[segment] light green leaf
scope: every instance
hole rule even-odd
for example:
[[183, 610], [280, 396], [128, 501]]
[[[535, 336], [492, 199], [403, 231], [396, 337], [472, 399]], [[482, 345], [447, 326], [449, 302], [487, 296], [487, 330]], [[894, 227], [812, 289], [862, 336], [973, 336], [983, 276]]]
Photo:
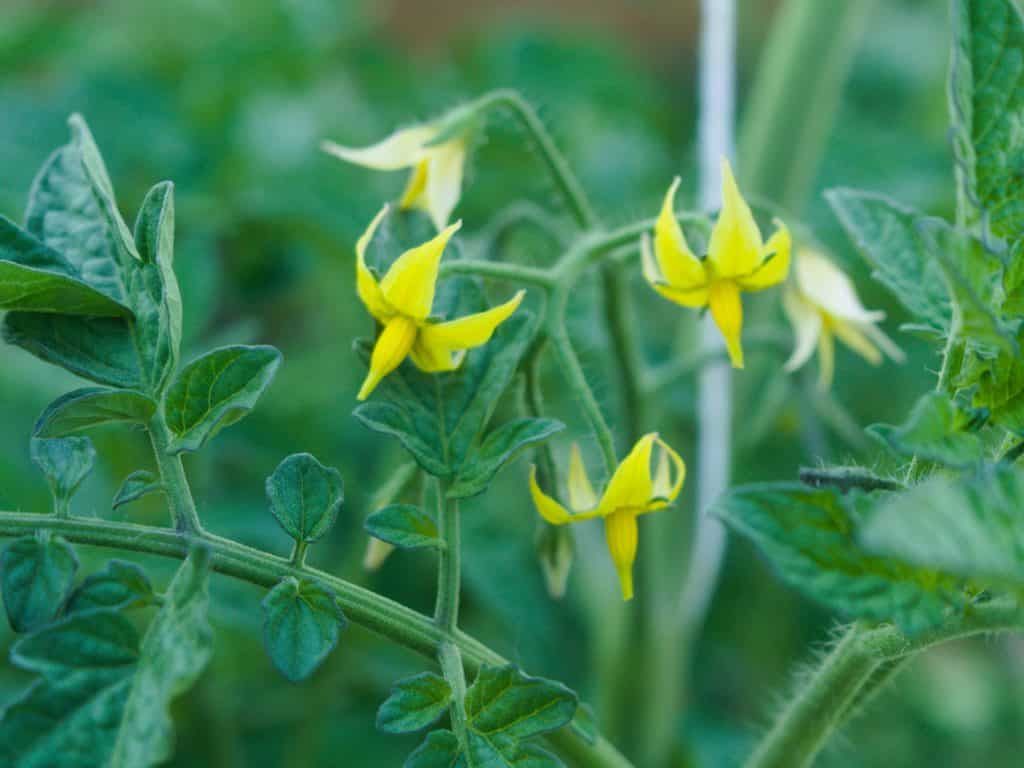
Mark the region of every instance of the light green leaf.
[[826, 197], [847, 233], [863, 257], [873, 268], [875, 277], [924, 325], [936, 332], [944, 332], [949, 326], [952, 313], [947, 285], [941, 267], [929, 249], [929, 245], [917, 228], [921, 215], [883, 196], [849, 189], [834, 189], [827, 192]]
[[390, 733], [407, 733], [421, 730], [435, 723], [448, 710], [452, 693], [450, 686], [442, 677], [430, 672], [426, 672], [398, 681], [393, 687], [389, 696], [378, 710], [376, 722], [378, 729]]
[[45, 475], [56, 505], [56, 511], [66, 515], [71, 498], [91, 471], [95, 460], [95, 450], [91, 441], [83, 436], [52, 439], [31, 438], [30, 450], [33, 461]]
[[571, 722], [579, 702], [573, 692], [558, 682], [526, 676], [512, 665], [501, 667], [483, 667], [465, 695], [465, 709], [470, 728], [491, 741], [504, 740], [522, 741], [560, 728]]
[[977, 474], [958, 478], [934, 476], [906, 493], [895, 496], [879, 506], [867, 520], [860, 535], [860, 541], [866, 549], [881, 556], [897, 558], [908, 563], [969, 579], [976, 584], [1007, 587], [1017, 591], [1024, 589], [1024, 471], [1007, 465], [996, 465]]
[[170, 701], [193, 686], [212, 655], [213, 633], [207, 619], [209, 568], [209, 551], [196, 548], [184, 562], [165, 593], [161, 607], [142, 638], [139, 661], [135, 669], [125, 705], [125, 709], [109, 763], [110, 768], [141, 768], [162, 763], [173, 755], [173, 726], [169, 713]]
[[326, 658], [336, 646], [340, 630], [344, 628], [346, 621], [334, 594], [330, 589], [315, 581], [288, 577], [271, 590], [262, 602], [264, 614], [264, 643], [273, 662], [285, 677], [294, 682], [306, 679]]
[[397, 404], [385, 402], [369, 402], [358, 406], [354, 412], [354, 416], [371, 430], [395, 437], [425, 471], [436, 476], [447, 476], [449, 469], [441, 450], [438, 446], [428, 441], [421, 434], [417, 421], [422, 418], [423, 414], [413, 412], [419, 410], [419, 404], [410, 403], [407, 409]]
[[151, 493], [162, 492], [165, 488], [159, 477], [152, 472], [145, 470], [138, 470], [128, 475], [122, 483], [112, 502], [112, 509], [116, 510], [122, 506], [133, 502]]
[[63, 437], [100, 425], [114, 423], [148, 424], [156, 410], [156, 404], [149, 396], [134, 390], [117, 390], [98, 388], [86, 388], [73, 391], [59, 398], [48, 406], [35, 424], [34, 436], [44, 438]]
[[66, 610], [67, 614], [100, 609], [122, 609], [156, 604], [158, 600], [146, 573], [136, 564], [114, 559], [108, 562], [104, 570], [88, 576], [71, 594]]
[[310, 454], [304, 453], [290, 456], [280, 463], [273, 473], [266, 481], [266, 492], [271, 512], [288, 535], [297, 541], [312, 542], [322, 537], [334, 524], [343, 500], [343, 487], [342, 476], [337, 469], [325, 467]]
[[984, 446], [979, 436], [971, 431], [975, 427], [980, 414], [964, 412], [944, 394], [935, 392], [927, 394], [918, 400], [905, 423], [897, 427], [879, 424], [868, 428], [869, 433], [877, 437], [894, 452], [907, 458], [914, 457], [954, 467], [965, 467], [979, 462], [983, 457]]
[[524, 418], [505, 423], [489, 433], [479, 447], [471, 449], [460, 467], [456, 478], [448, 490], [447, 496], [454, 499], [468, 497], [483, 492], [499, 470], [524, 448], [547, 439], [564, 428], [563, 424], [557, 420], [545, 418]]
[[11, 312], [4, 316], [3, 337], [7, 343], [20, 347], [43, 361], [62, 367], [74, 374], [101, 384], [122, 388], [140, 388], [144, 383], [128, 321], [106, 318], [73, 317], [62, 315], [16, 312]]
[[403, 768], [466, 768], [465, 763], [459, 756], [459, 745], [457, 737], [450, 731], [443, 729], [439, 729], [430, 733], [417, 749], [411, 754], [404, 764]]
[[417, 507], [410, 505], [397, 504], [387, 506], [368, 516], [363, 526], [371, 536], [399, 547], [410, 549], [426, 547], [438, 548], [442, 546], [435, 521], [428, 515]]
[[943, 576], [935, 571], [868, 553], [857, 545], [857, 530], [861, 515], [854, 500], [860, 498], [863, 503], [884, 503], [884, 493], [872, 498], [849, 496], [845, 501], [831, 489], [811, 489], [795, 484], [778, 483], [746, 486], [732, 490], [719, 499], [714, 510], [733, 530], [751, 539], [767, 557], [782, 579], [795, 588], [847, 615], [880, 621], [895, 621], [906, 632], [918, 632], [941, 623], [949, 610], [962, 608], [966, 600], [961, 582]]
[[169, 450], [173, 453], [197, 450], [222, 429], [237, 422], [250, 412], [273, 378], [282, 360], [280, 351], [268, 346], [231, 346], [214, 350], [193, 361], [184, 368], [167, 392], [165, 405], [167, 422], [174, 436]]
[[1024, 166], [1024, 134], [1021, 130], [1021, 115], [1024, 110], [1024, 22], [1014, 0], [955, 0], [953, 8], [954, 45], [951, 72], [950, 103], [957, 171], [962, 207], [971, 213], [970, 222], [981, 222], [985, 230], [999, 237], [1014, 240], [1024, 231], [1024, 188], [1020, 182]]
[[19, 538], [7, 546], [0, 558], [0, 577], [4, 602], [9, 622], [16, 633], [28, 632], [47, 624], [56, 617], [70, 590], [79, 563], [72, 547], [63, 539], [42, 530], [34, 535]]

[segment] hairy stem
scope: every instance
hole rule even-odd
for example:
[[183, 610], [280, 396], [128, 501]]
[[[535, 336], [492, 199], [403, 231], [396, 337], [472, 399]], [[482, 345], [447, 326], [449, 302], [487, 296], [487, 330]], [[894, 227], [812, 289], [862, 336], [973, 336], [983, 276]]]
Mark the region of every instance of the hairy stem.
[[148, 429], [157, 465], [168, 499], [173, 525], [180, 531], [187, 534], [199, 535], [203, 531], [180, 455], [171, 455], [168, 451], [170, 440], [170, 432], [163, 418], [162, 412], [153, 417]]
[[446, 500], [444, 484], [437, 480], [437, 512], [439, 533], [443, 545], [439, 550], [438, 583], [435, 611], [435, 622], [444, 633], [453, 633], [457, 630], [460, 596], [461, 572], [461, 538], [458, 502]]

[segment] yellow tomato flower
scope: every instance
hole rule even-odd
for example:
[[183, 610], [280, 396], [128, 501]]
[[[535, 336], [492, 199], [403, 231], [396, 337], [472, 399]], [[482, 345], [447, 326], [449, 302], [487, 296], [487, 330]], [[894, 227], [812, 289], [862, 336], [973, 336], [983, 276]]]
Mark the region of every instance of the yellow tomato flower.
[[876, 324], [885, 318], [885, 312], [868, 310], [863, 307], [849, 278], [825, 256], [813, 250], [801, 249], [795, 260], [795, 278], [787, 287], [783, 296], [783, 307], [796, 335], [795, 349], [784, 368], [792, 372], [807, 363], [817, 346], [819, 357], [819, 384], [822, 389], [830, 388], [834, 371], [834, 336], [839, 339], [874, 366], [882, 363], [882, 351], [895, 361], [903, 362], [904, 354]]
[[388, 209], [386, 204], [356, 243], [357, 265], [356, 284], [358, 296], [369, 312], [383, 327], [372, 352], [369, 372], [358, 394], [358, 400], [365, 400], [384, 377], [395, 369], [409, 356], [417, 367], [426, 372], [454, 371], [461, 363], [467, 350], [483, 345], [489, 340], [498, 326], [514, 313], [526, 292], [520, 290], [512, 299], [492, 309], [447, 322], [433, 322], [430, 318], [442, 253], [451, 237], [461, 226], [461, 222], [451, 225], [430, 241], [403, 253], [391, 266], [379, 283], [364, 261], [366, 250]]
[[711, 235], [706, 259], [699, 259], [690, 248], [674, 213], [674, 196], [681, 180], [677, 177], [669, 188], [655, 226], [653, 255], [649, 239], [645, 236], [642, 243], [643, 272], [648, 283], [662, 296], [685, 307], [698, 308], [709, 306], [713, 317], [725, 340], [732, 365], [741, 369], [744, 364], [741, 337], [743, 317], [741, 291], [759, 291], [783, 282], [787, 277], [790, 259], [790, 235], [784, 224], [776, 219], [776, 230], [766, 244], [748, 205], [740, 193], [728, 161], [723, 158], [721, 166], [723, 193], [722, 208]]
[[550, 524], [560, 525], [598, 518], [604, 518], [607, 546], [619, 576], [624, 601], [633, 598], [633, 582], [632, 571], [638, 544], [637, 516], [661, 509], [672, 503], [680, 493], [685, 479], [685, 464], [680, 456], [653, 432], [641, 438], [615, 471], [599, 500], [587, 475], [578, 446], [574, 444], [571, 451], [568, 483], [570, 512], [540, 489], [536, 480], [536, 466], [531, 469], [530, 486], [533, 502], [539, 514]]
[[465, 136], [458, 135], [436, 144], [432, 143], [440, 137], [441, 125], [425, 124], [399, 130], [377, 144], [363, 148], [350, 148], [328, 141], [322, 144], [324, 151], [348, 162], [377, 170], [389, 171], [412, 168], [412, 173], [399, 203], [401, 209], [419, 209], [427, 212], [439, 232], [445, 228], [458, 201], [461, 189], [467, 146]]

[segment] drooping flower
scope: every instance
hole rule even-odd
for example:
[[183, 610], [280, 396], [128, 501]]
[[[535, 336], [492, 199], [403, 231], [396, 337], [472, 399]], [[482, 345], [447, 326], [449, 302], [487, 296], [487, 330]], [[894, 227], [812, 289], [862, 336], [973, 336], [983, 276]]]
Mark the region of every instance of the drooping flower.
[[399, 130], [377, 144], [362, 148], [351, 148], [325, 140], [322, 147], [326, 152], [348, 162], [373, 169], [387, 171], [411, 168], [412, 173], [399, 203], [400, 209], [419, 209], [427, 212], [438, 231], [445, 229], [459, 199], [467, 150], [467, 140], [460, 131], [446, 138], [447, 124], [442, 122], [418, 125]]
[[530, 487], [535, 508], [546, 521], [554, 525], [563, 525], [598, 518], [604, 519], [607, 546], [618, 574], [624, 600], [633, 598], [633, 568], [638, 546], [637, 516], [667, 507], [678, 497], [685, 479], [685, 464], [680, 456], [653, 432], [640, 439], [626, 458], [620, 463], [599, 500], [588, 478], [578, 446], [572, 446], [568, 482], [570, 511], [540, 489], [536, 480], [536, 467], [531, 470]]
[[762, 239], [761, 233], [750, 209], [740, 192], [728, 161], [723, 158], [721, 166], [723, 197], [721, 211], [712, 231], [706, 258], [700, 260], [690, 248], [674, 213], [674, 199], [680, 180], [676, 178], [667, 193], [655, 227], [653, 253], [647, 236], [642, 243], [643, 272], [648, 283], [662, 296], [685, 307], [696, 308], [708, 307], [725, 340], [732, 365], [741, 369], [744, 364], [741, 337], [743, 314], [741, 292], [759, 291], [783, 282], [788, 274], [790, 258], [790, 235], [784, 224], [776, 219], [776, 230], [766, 244]]
[[446, 322], [433, 322], [430, 318], [442, 254], [450, 238], [461, 227], [461, 221], [449, 226], [429, 242], [404, 252], [391, 266], [379, 283], [365, 262], [366, 250], [388, 209], [386, 204], [373, 220], [357, 243], [357, 294], [367, 310], [383, 327], [372, 352], [369, 372], [358, 394], [358, 400], [365, 400], [384, 377], [409, 357], [417, 367], [426, 372], [444, 372], [459, 368], [467, 350], [486, 344], [499, 325], [512, 315], [521, 302], [525, 291], [520, 291], [508, 301], [491, 309]]
[[886, 317], [883, 311], [869, 311], [861, 304], [852, 281], [826, 257], [817, 251], [800, 249], [794, 263], [795, 279], [787, 286], [783, 296], [783, 307], [795, 333], [795, 349], [784, 367], [788, 371], [797, 370], [808, 361], [817, 347], [819, 358], [819, 385], [823, 390], [830, 387], [834, 372], [834, 336], [838, 338], [872, 365], [880, 364], [884, 353], [897, 362], [903, 362], [904, 354], [876, 324]]

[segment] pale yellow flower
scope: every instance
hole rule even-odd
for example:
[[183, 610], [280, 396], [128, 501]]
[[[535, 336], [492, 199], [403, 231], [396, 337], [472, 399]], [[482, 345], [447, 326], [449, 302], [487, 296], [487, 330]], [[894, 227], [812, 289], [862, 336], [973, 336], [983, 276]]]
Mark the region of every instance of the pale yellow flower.
[[903, 362], [904, 354], [876, 324], [885, 318], [885, 312], [867, 310], [863, 306], [850, 279], [825, 256], [815, 250], [801, 249], [796, 256], [794, 267], [795, 277], [786, 288], [783, 297], [783, 307], [796, 335], [795, 349], [784, 367], [788, 371], [795, 371], [807, 362], [817, 347], [819, 358], [819, 385], [824, 389], [830, 388], [834, 373], [834, 336], [838, 338], [872, 365], [880, 365], [884, 353], [897, 362]]

